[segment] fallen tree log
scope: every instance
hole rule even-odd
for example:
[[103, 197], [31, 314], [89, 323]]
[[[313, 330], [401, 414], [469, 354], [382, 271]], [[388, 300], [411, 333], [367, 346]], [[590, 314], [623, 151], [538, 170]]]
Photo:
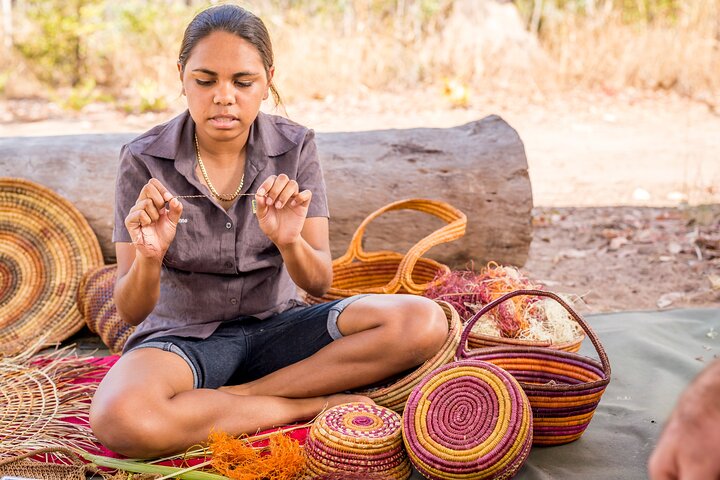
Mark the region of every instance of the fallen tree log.
[[[490, 260], [505, 264], [523, 265], [527, 258], [531, 237], [532, 196], [524, 147], [517, 133], [500, 116], [489, 117], [453, 128], [423, 128], [342, 133], [317, 133], [317, 143], [326, 181], [331, 212], [330, 233], [333, 258], [343, 254], [355, 229], [368, 214], [382, 206], [399, 199], [417, 197], [443, 200], [463, 211], [468, 217], [467, 233], [462, 239], [432, 249], [427, 256], [456, 267], [465, 267], [471, 260], [481, 265]], [[85, 134], [72, 136], [15, 137], [0, 138], [0, 176], [19, 177], [34, 181], [52, 189], [72, 202], [85, 216], [98, 237], [106, 262], [114, 262], [115, 252], [111, 241], [114, 188], [120, 146], [135, 138], [135, 134]], [[365, 249], [369, 251], [381, 249], [404, 251], [421, 238], [443, 224], [440, 220], [417, 212], [393, 212], [378, 219], [368, 228]]]

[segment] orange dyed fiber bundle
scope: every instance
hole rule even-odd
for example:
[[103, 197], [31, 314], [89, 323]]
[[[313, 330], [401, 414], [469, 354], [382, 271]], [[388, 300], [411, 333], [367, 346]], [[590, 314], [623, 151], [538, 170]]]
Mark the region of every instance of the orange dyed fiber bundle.
[[[435, 284], [426, 291], [424, 296], [432, 299], [443, 300], [453, 305], [465, 322], [484, 305], [510, 292], [521, 289], [543, 289], [542, 285], [536, 284], [529, 279], [515, 267], [498, 265], [495, 261], [490, 263], [478, 273], [472, 270], [459, 271], [455, 270], [437, 277]], [[529, 305], [536, 301], [537, 297], [517, 296], [503, 303], [493, 312], [489, 313], [504, 337], [513, 338], [529, 326], [525, 316], [525, 312]]]
[[211, 432], [209, 439], [209, 446], [212, 453], [212, 466], [221, 474], [232, 479], [243, 480], [265, 479], [270, 480], [291, 480], [297, 478], [303, 473], [305, 466], [305, 456], [301, 445], [295, 440], [282, 433], [275, 434], [270, 437], [268, 446], [264, 448], [253, 448], [244, 438], [233, 437], [225, 432]]

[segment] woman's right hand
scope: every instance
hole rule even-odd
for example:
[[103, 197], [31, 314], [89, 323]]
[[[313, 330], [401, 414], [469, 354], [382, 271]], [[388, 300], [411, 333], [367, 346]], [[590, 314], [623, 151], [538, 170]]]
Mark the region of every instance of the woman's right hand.
[[[125, 225], [130, 235], [137, 254], [149, 259], [161, 262], [175, 236], [177, 224], [183, 210], [181, 202], [172, 195], [159, 180], [152, 178], [142, 189], [135, 204], [131, 209], [125, 220]], [[169, 209], [164, 208], [167, 201]]]

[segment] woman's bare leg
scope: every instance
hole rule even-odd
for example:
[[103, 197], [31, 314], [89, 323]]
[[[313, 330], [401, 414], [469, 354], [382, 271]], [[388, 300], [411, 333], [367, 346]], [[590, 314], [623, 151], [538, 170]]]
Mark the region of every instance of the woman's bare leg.
[[246, 384], [221, 388], [221, 390], [239, 395], [277, 395], [290, 398], [305, 398], [325, 395], [367, 385], [384, 379], [418, 365], [435, 355], [446, 340], [448, 331], [447, 319], [441, 307], [433, 301], [414, 295], [374, 295], [357, 300], [346, 307], [338, 320], [338, 328], [344, 336], [326, 346], [310, 357]]
[[354, 395], [339, 395], [299, 399], [291, 399], [274, 396], [240, 396], [217, 390], [193, 388], [192, 372], [186, 362], [176, 354], [153, 348], [145, 348], [133, 351], [123, 356], [104, 378], [95, 394], [90, 411], [90, 424], [95, 434], [104, 445], [114, 451], [135, 458], [149, 458], [180, 452], [195, 444], [206, 442], [209, 434], [213, 429], [236, 435], [243, 433], [253, 434], [259, 429], [282, 425], [311, 418], [327, 407], [346, 402], [370, 400]]

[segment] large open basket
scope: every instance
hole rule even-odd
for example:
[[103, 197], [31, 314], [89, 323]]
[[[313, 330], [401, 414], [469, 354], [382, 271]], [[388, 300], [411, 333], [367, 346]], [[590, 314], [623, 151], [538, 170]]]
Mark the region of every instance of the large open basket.
[[100, 246], [92, 229], [79, 210], [68, 200], [45, 186], [21, 178], [0, 177], [0, 355], [13, 355], [29, 349], [35, 350], [65, 340], [82, 328], [83, 320], [75, 304], [75, 292], [84, 272], [103, 263]]
[[[408, 199], [391, 203], [370, 214], [360, 225], [354, 234], [346, 253], [333, 261], [333, 282], [329, 291], [322, 297], [306, 296], [308, 303], [319, 303], [365, 293], [379, 293], [386, 294], [401, 293], [422, 294], [429, 288], [437, 273], [448, 273], [449, 269], [446, 265], [422, 256], [434, 246], [460, 238], [464, 235], [467, 222], [466, 215], [446, 202], [424, 199]], [[390, 251], [365, 252], [362, 245], [365, 230], [370, 222], [381, 215], [394, 210], [415, 210], [435, 216], [445, 221], [446, 225], [426, 236], [409, 249], [406, 254]]]
[[[611, 370], [607, 355], [597, 336], [585, 321], [561, 298], [554, 293], [537, 290], [518, 290], [509, 293], [486, 305], [466, 323], [456, 354], [457, 359], [474, 358], [492, 363], [511, 373], [519, 382], [530, 402], [534, 416], [533, 433], [533, 445], [559, 445], [576, 440], [584, 433], [610, 380]], [[575, 353], [550, 348], [507, 346], [469, 350], [467, 346], [471, 329], [480, 317], [503, 302], [518, 295], [532, 295], [549, 297], [561, 304], [580, 325], [598, 353], [599, 361]]]

